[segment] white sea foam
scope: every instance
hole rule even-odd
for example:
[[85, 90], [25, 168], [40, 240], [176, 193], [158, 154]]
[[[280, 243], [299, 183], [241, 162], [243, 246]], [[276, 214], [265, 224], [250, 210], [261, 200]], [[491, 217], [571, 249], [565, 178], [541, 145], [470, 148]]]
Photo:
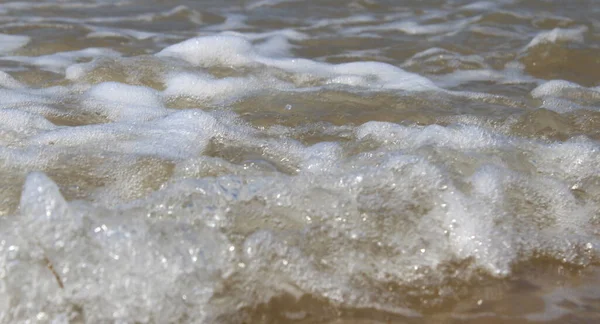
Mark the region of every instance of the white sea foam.
[[[173, 57], [184, 60], [192, 65], [201, 67], [220, 66], [237, 69], [265, 66], [276, 68], [293, 74], [291, 80], [281, 79], [281, 73], [244, 77], [230, 77], [217, 79], [206, 74], [190, 73], [173, 74], [166, 80], [167, 88], [164, 94], [171, 97], [179, 95], [193, 96], [203, 100], [213, 100], [225, 97], [229, 100], [253, 94], [257, 92], [292, 90], [302, 87], [315, 89], [315, 85], [326, 86], [338, 85], [343, 86], [358, 87], [370, 90], [393, 90], [419, 91], [436, 89], [432, 82], [427, 79], [384, 63], [372, 62], [361, 62], [333, 65], [305, 59], [278, 57], [286, 50], [280, 50], [287, 45], [268, 42], [257, 47], [253, 46], [247, 38], [240, 36], [220, 35], [192, 39], [171, 46], [158, 53], [158, 57]], [[277, 56], [265, 56], [273, 53]], [[290, 82], [294, 83], [296, 87], [292, 87]]]
[[245, 78], [239, 77], [232, 77], [217, 79], [209, 75], [194, 73], [181, 73], [169, 77], [166, 82], [167, 87], [163, 93], [166, 97], [175, 97], [183, 95], [187, 96], [191, 96], [204, 101], [227, 102], [231, 102], [242, 97], [263, 91], [278, 89], [292, 88], [285, 83], [275, 79], [267, 80], [250, 77]]
[[113, 82], [107, 82], [96, 85], [87, 91], [86, 95], [90, 98], [86, 103], [87, 109], [94, 111], [106, 116], [111, 120], [117, 121], [124, 120], [146, 120], [166, 115], [167, 111], [163, 107], [161, 98], [158, 92], [150, 88], [139, 86], [134, 86]]
[[443, 34], [448, 35], [454, 34], [467, 27], [471, 23], [478, 20], [481, 17], [477, 16], [475, 17], [462, 19], [443, 23], [433, 24], [426, 24], [421, 22], [408, 20], [400, 21], [395, 21], [383, 24], [376, 25], [346, 28], [344, 32], [348, 34], [357, 34], [370, 32], [391, 31], [400, 31], [410, 35], [439, 35]]
[[583, 26], [575, 28], [556, 28], [550, 31], [540, 33], [534, 37], [526, 47], [527, 48], [535, 47], [540, 44], [548, 43], [567, 42], [582, 43], [584, 40], [584, 36], [588, 29], [587, 27]]
[[478, 1], [464, 5], [465, 6], [463, 6], [459, 8], [463, 10], [484, 11], [493, 10], [498, 8], [502, 3], [509, 3], [513, 1], [508, 0], [510, 1], [494, 1], [496, 2], [488, 1]]
[[139, 40], [146, 40], [155, 37], [159, 36], [159, 34], [128, 29], [118, 28], [120, 29], [112, 28], [104, 28], [94, 27], [92, 32], [88, 33], [86, 37], [93, 38], [108, 38], [112, 37], [133, 38]]
[[217, 65], [236, 67], [244, 66], [252, 63], [253, 49], [251, 43], [247, 40], [241, 37], [226, 35], [219, 35], [217, 36], [208, 36], [191, 39], [168, 47], [157, 54], [158, 56], [179, 58], [188, 62], [192, 65], [206, 67]]
[[563, 113], [583, 109], [598, 111], [597, 103], [600, 99], [600, 91], [595, 88], [590, 88], [584, 87], [572, 82], [561, 80], [553, 80], [542, 84], [531, 91], [531, 97], [542, 100], [541, 107], [551, 110]]
[[20, 88], [22, 88], [26, 86], [16, 80], [6, 72], [0, 71], [0, 86], [11, 89]]
[[0, 54], [10, 53], [28, 44], [30, 40], [30, 38], [26, 36], [4, 34], [0, 34]]
[[66, 52], [61, 52], [53, 54], [38, 56], [9, 56], [3, 57], [3, 59], [13, 61], [20, 62], [37, 66], [44, 70], [60, 73], [64, 73], [65, 69], [79, 60], [84, 59], [90, 60], [94, 58], [103, 57], [117, 57], [121, 55], [118, 52], [110, 49], [94, 48], [89, 48], [81, 50]]
[[[40, 39], [0, 36], [9, 46], [2, 49], [0, 80], [0, 323], [43, 322], [244, 322], [246, 312], [258, 312], [284, 294], [300, 300], [305, 296], [339, 309], [367, 309], [409, 316], [422, 316], [413, 306], [421, 311], [459, 298], [482, 277], [511, 278], [515, 264], [535, 264], [540, 257], [566, 266], [597, 264], [600, 146], [593, 131], [579, 129], [558, 140], [533, 133], [524, 136], [513, 130], [522, 117], [545, 108], [591, 124], [593, 120], [577, 112], [598, 111], [599, 87], [585, 87], [569, 81], [543, 81], [528, 75], [517, 59], [471, 49], [469, 44], [436, 43], [436, 39], [480, 31], [517, 44], [517, 57], [525, 37], [534, 37], [517, 29], [483, 26], [477, 23], [506, 2], [477, 2], [415, 12], [394, 6], [392, 11], [365, 8], [382, 4], [361, 1], [344, 7], [339, 17], [295, 17], [285, 29], [274, 30], [235, 6], [212, 16], [205, 11], [221, 4], [204, 4], [202, 9], [180, 6], [139, 12], [127, 6], [136, 3], [103, 1], [101, 9], [121, 8], [119, 15], [80, 18], [76, 13], [99, 4], [13, 3], [0, 5], [0, 13], [45, 9], [47, 16], [24, 15], [23, 21], [6, 20], [6, 29], [20, 25], [72, 27], [75, 51], [60, 52], [60, 46], [40, 45], [42, 55], [34, 56]], [[538, 33], [529, 46], [565, 41], [581, 43], [592, 31], [581, 27]], [[245, 8], [260, 15], [287, 5], [275, 0], [250, 2]], [[198, 29], [159, 31], [180, 17]], [[442, 89], [473, 84], [473, 92]], [[91, 37], [107, 48], [87, 48]], [[328, 39], [350, 36], [336, 45], [327, 45]], [[54, 11], [75, 10], [71, 18]], [[372, 57], [394, 64], [359, 60]], [[426, 36], [426, 43], [406, 40]], [[330, 54], [346, 44], [349, 50]]]

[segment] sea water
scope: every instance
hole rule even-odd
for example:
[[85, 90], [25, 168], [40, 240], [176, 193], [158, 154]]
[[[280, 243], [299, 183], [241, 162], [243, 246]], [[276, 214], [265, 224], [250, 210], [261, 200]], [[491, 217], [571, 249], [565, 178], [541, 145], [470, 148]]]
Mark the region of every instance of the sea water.
[[595, 1], [341, 0], [241, 0], [237, 1], [49, 0], [0, 3], [0, 323], [596, 323], [600, 318], [600, 8]]

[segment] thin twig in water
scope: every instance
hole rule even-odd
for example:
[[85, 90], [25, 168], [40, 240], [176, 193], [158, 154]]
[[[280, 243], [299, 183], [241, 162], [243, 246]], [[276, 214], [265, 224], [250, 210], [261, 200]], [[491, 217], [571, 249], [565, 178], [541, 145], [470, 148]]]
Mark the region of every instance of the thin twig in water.
[[54, 276], [58, 284], [61, 289], [64, 289], [64, 285], [61, 279], [58, 274], [55, 270], [52, 263], [51, 262], [47, 257], [44, 257], [44, 261], [46, 262], [47, 269], [48, 268]]

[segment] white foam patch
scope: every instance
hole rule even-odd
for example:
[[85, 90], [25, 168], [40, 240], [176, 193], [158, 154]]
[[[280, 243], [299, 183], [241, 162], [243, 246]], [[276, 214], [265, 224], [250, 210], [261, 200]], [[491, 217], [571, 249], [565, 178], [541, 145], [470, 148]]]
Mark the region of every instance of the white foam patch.
[[67, 321], [72, 303], [84, 306], [87, 310], [81, 319], [86, 322], [123, 321], [149, 321], [167, 322], [187, 315], [201, 321], [209, 321], [208, 302], [218, 288], [218, 283], [227, 277], [233, 253], [229, 249], [230, 244], [224, 236], [203, 226], [191, 228], [175, 220], [156, 220], [148, 222], [145, 215], [134, 212], [124, 216], [114, 212], [101, 212], [89, 217], [94, 208], [69, 205], [62, 196], [54, 182], [42, 173], [32, 173], [27, 177], [21, 199], [21, 215], [11, 223], [19, 226], [19, 232], [7, 232], [2, 228], [3, 239], [0, 243], [0, 251], [6, 252], [0, 260], [0, 266], [13, 280], [2, 280], [0, 291], [13, 297], [1, 304], [0, 313], [3, 319], [40, 318], [39, 305], [43, 305], [46, 312], [44, 316], [57, 322]]
[[478, 11], [488, 11], [497, 9], [504, 3], [511, 3], [512, 1], [508, 0], [510, 1], [494, 1], [496, 2], [488, 1], [476, 1], [460, 7], [461, 10]]
[[336, 166], [342, 154], [342, 149], [338, 143], [323, 142], [314, 145], [306, 149], [304, 153], [304, 160], [301, 165], [302, 169], [309, 172], [317, 173], [330, 171]]
[[121, 56], [119, 52], [111, 49], [101, 48], [88, 48], [86, 49], [76, 51], [60, 52], [53, 54], [38, 56], [9, 56], [3, 57], [3, 59], [13, 61], [20, 62], [37, 66], [44, 70], [59, 73], [64, 73], [67, 68], [71, 65], [82, 59], [89, 59], [89, 60], [101, 57], [117, 57]]
[[256, 0], [254, 1], [250, 1], [249, 3], [245, 4], [244, 5], [245, 8], [251, 10], [266, 6], [273, 6], [278, 5], [283, 3], [294, 2], [298, 0]]
[[525, 84], [529, 83], [536, 84], [539, 80], [526, 74], [521, 69], [508, 67], [506, 69], [501, 71], [488, 69], [466, 70], [460, 70], [439, 76], [431, 76], [431, 78], [436, 85], [443, 88], [450, 88], [471, 82], [483, 81], [484, 82], [495, 82], [499, 84]]
[[64, 199], [55, 183], [42, 173], [33, 172], [26, 179], [21, 197], [20, 210], [26, 218], [26, 234], [35, 237], [42, 251], [34, 251], [40, 253], [44, 250], [62, 250], [66, 244], [72, 244], [82, 226], [81, 220], [78, 216], [70, 213], [68, 204]]
[[0, 109], [0, 128], [6, 130], [10, 130], [15, 132], [28, 134], [29, 133], [34, 133], [40, 131], [47, 131], [56, 128], [56, 126], [43, 117], [37, 114], [31, 113], [16, 109]]
[[43, 117], [37, 114], [15, 109], [0, 109], [0, 145], [14, 147], [21, 147], [26, 138], [55, 128], [55, 126]]
[[552, 110], [561, 113], [570, 112], [581, 109], [585, 109], [595, 111], [599, 110], [597, 103], [600, 102], [600, 90], [597, 88], [590, 88], [584, 87], [572, 82], [561, 80], [552, 80], [544, 83], [532, 90], [530, 94], [533, 98], [542, 100], [541, 108]]
[[537, 87], [531, 91], [531, 96], [535, 98], [540, 98], [548, 96], [554, 96], [559, 95], [562, 90], [567, 89], [573, 89], [582, 88], [577, 84], [572, 82], [561, 80], [551, 80]]
[[292, 29], [287, 28], [285, 29], [280, 29], [272, 31], [257, 33], [244, 32], [244, 33], [239, 32], [235, 32], [229, 31], [221, 33], [221, 35], [228, 35], [240, 37], [245, 38], [249, 40], [255, 41], [260, 40], [267, 40], [271, 38], [278, 37], [284, 38], [288, 40], [299, 41], [306, 40], [310, 38], [308, 34]]
[[567, 42], [582, 43], [584, 40], [584, 36], [589, 29], [585, 26], [575, 28], [556, 28], [550, 31], [542, 32], [535, 36], [525, 48], [529, 48], [534, 47], [538, 45], [548, 43]]
[[5, 72], [1, 71], [0, 72], [0, 87], [11, 89], [22, 88], [26, 86], [16, 80], [9, 74]]
[[62, 128], [35, 136], [30, 139], [30, 144], [41, 145], [47, 145], [51, 144], [55, 147], [93, 147], [99, 150], [129, 154], [157, 156], [174, 159], [193, 156], [201, 153], [212, 137], [226, 133], [226, 128], [215, 120], [212, 116], [199, 110], [188, 110], [170, 114], [162, 118], [158, 118], [146, 123], [125, 122], [102, 125], [92, 125]]
[[96, 27], [92, 27], [93, 31], [87, 34], [86, 37], [93, 38], [109, 38], [116, 37], [129, 38], [133, 38], [139, 40], [145, 40], [157, 37], [160, 35], [157, 33], [153, 33], [135, 30], [119, 28], [119, 29], [114, 28]]
[[274, 80], [266, 80], [253, 77], [230, 77], [218, 79], [206, 74], [190, 73], [177, 73], [166, 79], [166, 88], [163, 94], [168, 97], [175, 97], [181, 95], [191, 96], [204, 101], [229, 102], [234, 101], [244, 96], [251, 95], [266, 89], [283, 89], [286, 87], [285, 83]]
[[76, 81], [84, 77], [95, 65], [94, 66], [95, 61], [90, 61], [92, 62], [82, 63], [78, 63], [70, 65], [65, 69], [65, 78], [68, 80]]
[[105, 115], [111, 120], [118, 121], [146, 120], [166, 115], [167, 111], [163, 106], [159, 92], [153, 89], [141, 86], [135, 86], [114, 82], [106, 82], [94, 86], [87, 91], [87, 96], [91, 99], [88, 103], [89, 109], [95, 110]]
[[10, 53], [26, 45], [30, 42], [30, 38], [27, 36], [14, 35], [2, 34], [0, 32], [0, 54]]
[[[410, 73], [398, 68], [385, 63], [373, 62], [355, 62], [336, 65], [331, 68], [333, 72], [339, 75], [346, 75], [362, 77], [361, 85], [371, 85], [369, 78], [376, 77], [380, 79], [375, 81], [375, 89], [379, 83], [383, 88], [413, 91], [434, 90], [436, 88], [431, 81], [423, 77]], [[331, 82], [335, 84], [339, 77], [333, 78]], [[344, 83], [343, 81], [339, 83], [353, 85], [352, 83]]]
[[296, 42], [308, 39], [308, 35], [292, 29], [282, 29], [280, 30], [262, 33], [234, 33], [228, 32], [223, 34], [227, 34], [244, 37], [255, 42], [259, 42], [258, 44], [254, 45], [256, 52], [262, 56], [291, 56], [291, 50], [294, 46], [289, 41], [296, 41]]
[[22, 88], [10, 89], [0, 89], [0, 107], [5, 108], [13, 108], [17, 107], [21, 108], [25, 108], [31, 105], [38, 104], [50, 104], [59, 102], [70, 94], [70, 89], [60, 86], [54, 86], [56, 87], [51, 87], [39, 89]]
[[[381, 291], [380, 285], [391, 280], [408, 285], [416, 279], [420, 287], [430, 278], [434, 287], [443, 277], [436, 268], [452, 262], [470, 260], [470, 265], [460, 278], [469, 278], [469, 271], [484, 271], [499, 278], [509, 275], [513, 264], [543, 253], [568, 263], [585, 264], [585, 257], [571, 251], [599, 242], [586, 226], [593, 220], [595, 203], [582, 204], [571, 192], [567, 181], [572, 175], [593, 176], [598, 157], [598, 145], [590, 140], [552, 144], [507, 138], [480, 127], [464, 125], [413, 127], [371, 121], [353, 129], [358, 143], [376, 141], [366, 149], [353, 154], [341, 143], [322, 142], [307, 147], [282, 135], [271, 138], [224, 115], [212, 115], [198, 110], [178, 111], [150, 121], [54, 128], [41, 122], [40, 126], [51, 128], [30, 138], [31, 147], [52, 143], [53, 150], [92, 149], [103, 153], [116, 152], [173, 159], [178, 165], [173, 177], [157, 191], [132, 203], [107, 202], [111, 208], [97, 208], [82, 202], [67, 203], [52, 180], [36, 172], [27, 178], [22, 196], [22, 207], [14, 222], [0, 227], [6, 244], [23, 252], [9, 254], [22, 268], [6, 268], [11, 277], [21, 272], [37, 279], [35, 288], [4, 282], [0, 290], [23, 299], [15, 303], [40, 303], [36, 296], [23, 293], [27, 289], [53, 296], [63, 296], [86, 308], [87, 321], [117, 319], [159, 321], [196, 316], [208, 322], [231, 312], [231, 305], [251, 307], [283, 292], [297, 296], [311, 294], [348, 307], [366, 307], [373, 304], [359, 297]], [[524, 151], [538, 163], [535, 174], [510, 170], [508, 162], [497, 161], [500, 150], [509, 153]], [[257, 152], [253, 161], [230, 161], [202, 154], [214, 139], [212, 151], [223, 155], [227, 150]], [[216, 303], [212, 297], [224, 282], [251, 293], [221, 296]], [[277, 171], [271, 162], [280, 167], [286, 163], [299, 166], [293, 177]], [[65, 288], [59, 290], [57, 280], [43, 262], [51, 262]], [[463, 164], [479, 164], [473, 172], [464, 172]], [[57, 299], [49, 301], [56, 310], [66, 306]], [[232, 232], [243, 237], [235, 243], [226, 237]], [[350, 283], [366, 276], [370, 281], [358, 286]], [[523, 215], [517, 207], [520, 203], [533, 210]], [[24, 118], [18, 125], [39, 124]], [[99, 268], [110, 269], [110, 273], [87, 270]], [[128, 297], [133, 285], [137, 297]], [[563, 234], [564, 240], [555, 241], [557, 233]], [[166, 293], [175, 289], [176, 296]], [[119, 181], [132, 179], [125, 175]], [[17, 156], [10, 163], [18, 163]]]
[[394, 31], [400, 31], [410, 35], [449, 35], [454, 34], [462, 30], [474, 22], [481, 18], [477, 16], [475, 17], [467, 18], [443, 23], [433, 24], [427, 24], [416, 21], [395, 21], [383, 24], [346, 28], [344, 31], [345, 34], [363, 34], [369, 32]]
[[[371, 90], [393, 89], [411, 91], [418, 91], [433, 90], [438, 88], [429, 80], [386, 63], [372, 62], [362, 62], [339, 64], [337, 65], [322, 63], [306, 59], [288, 58], [281, 58], [262, 55], [266, 49], [256, 49], [245, 37], [227, 35], [194, 38], [168, 47], [156, 55], [160, 57], [176, 57], [196, 66], [204, 67], [221, 66], [236, 68], [249, 67], [268, 66], [294, 73], [293, 77], [297, 86], [303, 87], [303, 82], [313, 88], [315, 81], [322, 86], [329, 85], [338, 85], [356, 87], [361, 87]], [[167, 91], [167, 95], [176, 95], [179, 89], [181, 94], [190, 95], [198, 91], [200, 96], [207, 97], [201, 89], [194, 91], [192, 86], [187, 86], [176, 80], [180, 77], [175, 76], [167, 83], [172, 86]], [[234, 88], [242, 82], [237, 78], [222, 79], [217, 88]], [[273, 43], [269, 43], [267, 53], [274, 53]], [[286, 88], [286, 81], [280, 81], [278, 88]], [[202, 82], [203, 77], [197, 76], [196, 83]], [[271, 80], [267, 79], [267, 85], [272, 86]], [[182, 79], [191, 79], [186, 74]], [[226, 85], [226, 80], [231, 81], [231, 85]], [[255, 83], [251, 88], [258, 88]], [[248, 80], [248, 84], [254, 83]]]
[[98, 3], [90, 4], [77, 2], [73, 3], [56, 2], [44, 3], [24, 2], [18, 1], [13, 2], [9, 2], [0, 4], [0, 10], [4, 10], [8, 11], [19, 10], [42, 9], [49, 8], [62, 8], [66, 9], [73, 8], [97, 8], [100, 6], [106, 6], [106, 4]]
[[600, 161], [600, 145], [596, 142], [585, 137], [578, 137], [562, 143], [555, 143], [545, 146], [538, 147], [533, 151], [535, 152], [534, 163], [539, 171], [548, 174], [553, 174], [560, 173], [561, 177], [575, 183], [584, 179], [597, 175], [597, 170], [595, 167]]
[[[481, 169], [471, 177], [470, 182], [474, 187], [478, 213], [477, 222], [484, 226], [476, 229], [473, 233], [487, 233], [483, 237], [486, 244], [476, 247], [472, 253], [477, 256], [482, 249], [487, 250], [481, 260], [489, 265], [505, 274], [510, 273], [510, 265], [517, 257], [516, 251], [532, 256], [537, 252], [544, 252], [548, 243], [552, 244], [552, 253], [563, 253], [569, 256], [569, 250], [573, 248], [573, 241], [578, 241], [581, 246], [585, 245], [587, 240], [591, 239], [590, 233], [583, 233], [578, 237], [572, 237], [558, 244], [549, 243], [555, 240], [554, 236], [557, 231], [568, 233], [584, 224], [589, 222], [590, 210], [580, 204], [565, 184], [550, 178], [526, 177], [521, 174], [508, 172], [504, 169], [488, 166]], [[525, 220], [520, 215], [505, 204], [523, 204], [531, 201], [536, 211]], [[531, 246], [536, 246], [532, 251]], [[498, 239], [488, 239], [493, 237]]]
[[413, 148], [431, 145], [447, 147], [458, 150], [467, 150], [490, 149], [510, 144], [509, 139], [490, 132], [480, 127], [468, 125], [456, 125], [453, 127], [444, 127], [437, 125], [432, 125], [424, 127], [408, 127], [390, 123], [380, 122], [367, 122], [357, 128], [355, 132], [357, 139], [372, 139], [387, 145], [392, 145], [392, 147], [400, 147]]
[[116, 82], [106, 82], [94, 86], [88, 91], [88, 95], [96, 99], [125, 104], [130, 105], [137, 105], [155, 107], [163, 106], [157, 91], [154, 90], [147, 87], [130, 85]]
[[[428, 71], [428, 77], [438, 86], [444, 88], [449, 88], [476, 81], [494, 82], [504, 84], [532, 83], [537, 84], [539, 80], [526, 74], [523, 68], [520, 64], [514, 62], [510, 62], [505, 65], [503, 70], [493, 69], [480, 55], [465, 55], [444, 49], [434, 47], [415, 54], [409, 59], [404, 62], [402, 66], [406, 68]], [[445, 73], [440, 73], [440, 70], [450, 70]]]
[[525, 41], [531, 38], [525, 34], [514, 31], [511, 31], [496, 27], [472, 25], [467, 28], [471, 32], [493, 37], [502, 37], [508, 39], [517, 39]]
[[339, 28], [342, 26], [355, 24], [366, 23], [377, 21], [377, 18], [371, 15], [365, 14], [356, 14], [347, 17], [341, 18], [332, 18], [320, 19], [315, 21], [311, 24], [312, 28], [322, 28], [326, 27]]
[[184, 42], [169, 46], [156, 55], [160, 57], [175, 57], [186, 61], [193, 65], [205, 67], [220, 65], [232, 67], [239, 67], [248, 65], [252, 63], [253, 49], [249, 41], [241, 37], [225, 35], [200, 37], [184, 41]]

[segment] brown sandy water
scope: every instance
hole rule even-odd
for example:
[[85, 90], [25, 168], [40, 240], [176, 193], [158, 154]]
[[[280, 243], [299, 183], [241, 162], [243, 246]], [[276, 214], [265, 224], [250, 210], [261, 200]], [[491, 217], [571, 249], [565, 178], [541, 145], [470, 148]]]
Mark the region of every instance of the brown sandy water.
[[600, 323], [600, 77], [600, 10], [594, 1], [487, 1], [447, 0], [395, 1], [374, 0], [354, 1], [321, 0], [193, 1], [92, 0], [88, 1], [9, 1], [0, 3], [0, 323]]

